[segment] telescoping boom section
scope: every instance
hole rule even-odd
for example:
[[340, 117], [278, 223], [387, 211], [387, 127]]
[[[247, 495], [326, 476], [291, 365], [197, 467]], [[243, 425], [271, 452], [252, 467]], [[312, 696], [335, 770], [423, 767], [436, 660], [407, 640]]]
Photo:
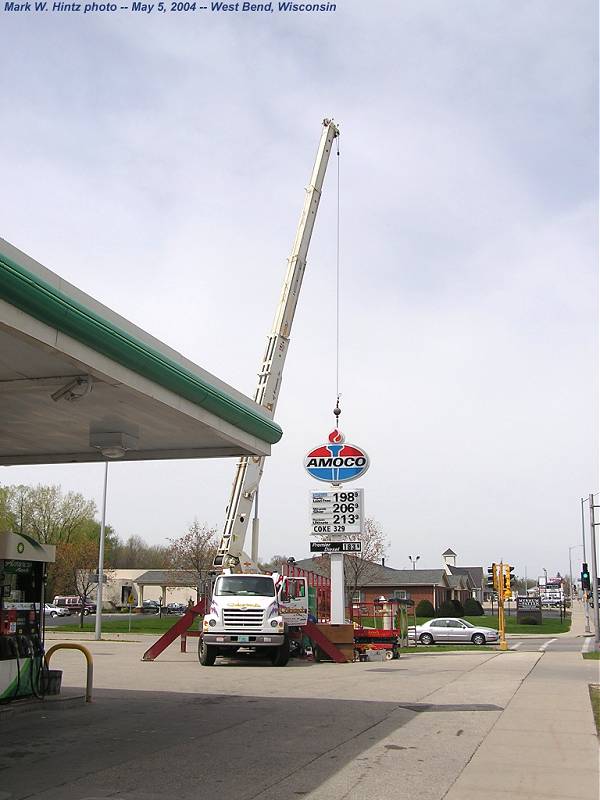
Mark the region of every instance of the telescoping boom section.
[[[304, 205], [290, 257], [280, 299], [271, 333], [268, 339], [254, 398], [272, 417], [276, 409], [292, 326], [306, 264], [307, 255], [321, 195], [325, 175], [333, 143], [339, 132], [335, 122], [325, 119], [314, 168], [306, 192]], [[251, 558], [243, 551], [252, 507], [263, 471], [265, 457], [243, 457], [237, 465], [223, 533], [214, 562], [216, 568], [237, 568], [243, 571], [256, 571], [257, 543], [253, 544]]]

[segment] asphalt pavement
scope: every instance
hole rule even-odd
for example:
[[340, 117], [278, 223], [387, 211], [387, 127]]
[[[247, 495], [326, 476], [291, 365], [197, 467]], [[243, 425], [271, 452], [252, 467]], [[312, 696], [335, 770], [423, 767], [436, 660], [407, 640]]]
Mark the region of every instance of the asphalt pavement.
[[[182, 654], [176, 642], [154, 662], [141, 662], [141, 655], [153, 639], [84, 641], [94, 656], [94, 702], [90, 705], [47, 702], [2, 718], [0, 744], [0, 800], [99, 800], [106, 797], [133, 800], [214, 800], [402, 800], [502, 800], [516, 796], [525, 800], [598, 800], [598, 746], [587, 686], [598, 681], [598, 662], [584, 661], [579, 651], [591, 641], [583, 636], [581, 614], [576, 614], [572, 634], [511, 640], [512, 651], [413, 652], [391, 662], [369, 662], [341, 665], [294, 660], [284, 669], [250, 658], [241, 661], [221, 660], [212, 668], [201, 667], [193, 650]], [[84, 661], [77, 651], [58, 651], [51, 665], [64, 670], [63, 685], [68, 693], [83, 685]]]

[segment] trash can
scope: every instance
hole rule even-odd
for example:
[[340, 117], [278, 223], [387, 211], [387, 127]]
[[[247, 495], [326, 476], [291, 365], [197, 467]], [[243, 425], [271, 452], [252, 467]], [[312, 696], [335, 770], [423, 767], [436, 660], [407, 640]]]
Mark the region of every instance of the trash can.
[[56, 695], [60, 694], [62, 675], [62, 670], [44, 669], [42, 675], [42, 679], [41, 683], [42, 693], [46, 695]]

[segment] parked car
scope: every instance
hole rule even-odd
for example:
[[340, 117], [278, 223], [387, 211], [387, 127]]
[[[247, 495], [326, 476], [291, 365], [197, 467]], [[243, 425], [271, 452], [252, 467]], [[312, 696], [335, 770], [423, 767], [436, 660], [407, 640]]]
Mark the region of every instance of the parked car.
[[167, 614], [176, 614], [180, 615], [185, 613], [187, 607], [183, 604], [174, 602], [167, 604], [166, 609]]
[[427, 645], [435, 643], [441, 644], [451, 642], [472, 643], [478, 645], [483, 645], [489, 642], [494, 643], [498, 642], [498, 630], [482, 626], [476, 626], [462, 618], [437, 618], [429, 621], [410, 630], [409, 633], [422, 644]]
[[143, 613], [153, 613], [158, 614], [160, 611], [160, 605], [157, 601], [153, 600], [147, 600], [143, 602]]
[[[82, 602], [80, 597], [76, 596], [55, 596], [54, 598], [53, 605], [62, 608], [68, 609], [70, 613], [79, 614], [82, 608]], [[96, 610], [96, 604], [89, 601], [86, 601], [84, 609], [84, 615], [95, 614]]]
[[44, 608], [44, 614], [49, 615], [54, 618], [58, 616], [70, 616], [71, 612], [69, 608], [54, 605], [49, 603], [45, 603]]

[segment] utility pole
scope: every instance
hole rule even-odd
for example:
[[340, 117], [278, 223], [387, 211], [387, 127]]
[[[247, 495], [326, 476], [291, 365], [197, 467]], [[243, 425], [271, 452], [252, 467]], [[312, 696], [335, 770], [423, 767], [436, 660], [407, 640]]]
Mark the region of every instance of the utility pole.
[[594, 617], [595, 639], [595, 649], [600, 651], [600, 610], [598, 586], [598, 575], [596, 545], [596, 538], [595, 529], [596, 525], [600, 524], [595, 522], [595, 508], [600, 508], [600, 506], [594, 506], [594, 494], [589, 494], [590, 528], [591, 559], [592, 571], [592, 589], [594, 600]]

